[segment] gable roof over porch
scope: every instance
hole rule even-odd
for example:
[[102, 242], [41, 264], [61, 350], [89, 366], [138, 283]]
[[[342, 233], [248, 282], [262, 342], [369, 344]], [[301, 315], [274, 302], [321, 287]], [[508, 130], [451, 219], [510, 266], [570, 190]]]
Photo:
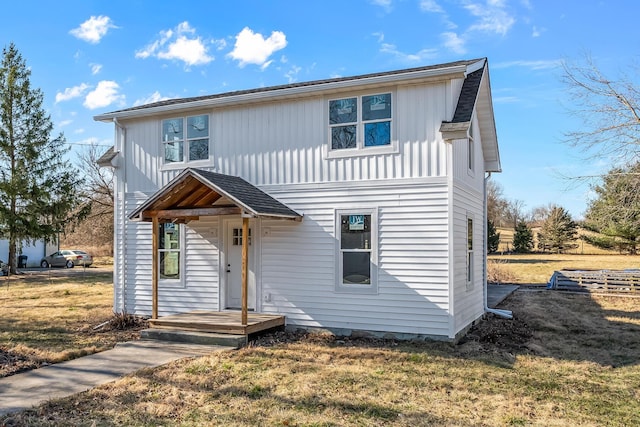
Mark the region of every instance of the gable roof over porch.
[[287, 219], [301, 221], [302, 216], [277, 200], [242, 178], [193, 168], [187, 168], [130, 214], [129, 220], [150, 222], [155, 215], [160, 222], [185, 222], [197, 219], [201, 216], [214, 216], [219, 215], [242, 214], [257, 217], [265, 217]]

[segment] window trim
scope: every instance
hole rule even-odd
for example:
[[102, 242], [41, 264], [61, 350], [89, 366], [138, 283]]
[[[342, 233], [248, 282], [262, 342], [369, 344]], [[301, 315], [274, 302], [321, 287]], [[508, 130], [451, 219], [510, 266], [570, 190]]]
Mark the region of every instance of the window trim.
[[475, 176], [476, 164], [476, 146], [473, 127], [475, 123], [475, 120], [471, 120], [467, 137], [467, 171], [470, 176]]
[[[175, 224], [178, 228], [180, 233], [179, 240], [179, 267], [180, 277], [177, 279], [162, 278], [160, 272], [160, 253], [170, 251], [172, 250], [162, 249], [158, 246], [158, 285], [165, 288], [186, 288], [186, 282], [185, 278], [186, 272], [185, 256], [186, 230], [186, 226], [183, 224]], [[163, 227], [163, 222], [158, 225]]]
[[[396, 135], [396, 94], [394, 89], [389, 89], [372, 92], [363, 92], [346, 94], [342, 96], [326, 98], [325, 100], [326, 158], [339, 158], [382, 154], [399, 153]], [[368, 96], [383, 95], [389, 94], [391, 99], [391, 117], [388, 119], [379, 119], [363, 120], [363, 98]], [[356, 121], [343, 124], [331, 125], [329, 114], [331, 101], [356, 98], [357, 112]], [[364, 129], [365, 125], [371, 123], [384, 122], [390, 121], [390, 143], [386, 145], [364, 146]], [[332, 128], [336, 126], [341, 126], [353, 124], [354, 122], [356, 126], [356, 147], [352, 148], [336, 149], [332, 149]]]
[[466, 258], [466, 263], [465, 275], [467, 289], [471, 289], [474, 287], [475, 267], [475, 250], [474, 246], [476, 246], [474, 224], [474, 219], [472, 214], [468, 213], [466, 216], [466, 232], [465, 236]]
[[[211, 129], [212, 119], [211, 114], [204, 112], [203, 113], [168, 117], [160, 119], [160, 155], [162, 170], [181, 169], [187, 166], [204, 166], [212, 164], [212, 133]], [[208, 134], [206, 138], [208, 141], [208, 155], [206, 159], [189, 160], [189, 146], [191, 141], [205, 139], [200, 137], [196, 138], [188, 138], [188, 119], [199, 116], [206, 116], [207, 120]], [[183, 145], [183, 157], [181, 161], [169, 162], [166, 161], [165, 146], [169, 141], [164, 141], [163, 128], [165, 122], [171, 120], [182, 120], [183, 125], [182, 130], [182, 138], [180, 141]]]
[[[334, 209], [334, 227], [336, 244], [335, 255], [335, 292], [340, 293], [365, 294], [378, 295], [378, 253], [379, 249], [378, 232], [379, 225], [378, 220], [378, 208], [367, 207], [364, 208]], [[369, 251], [370, 255], [370, 284], [346, 284], [342, 282], [343, 262], [343, 251], [341, 247], [341, 215], [370, 215], [371, 235], [370, 247]]]

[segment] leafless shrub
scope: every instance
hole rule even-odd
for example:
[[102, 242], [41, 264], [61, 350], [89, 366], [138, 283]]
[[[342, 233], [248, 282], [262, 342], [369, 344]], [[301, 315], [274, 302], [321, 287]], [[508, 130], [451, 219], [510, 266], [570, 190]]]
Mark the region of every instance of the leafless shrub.
[[108, 325], [109, 329], [114, 330], [123, 330], [136, 329], [146, 326], [147, 321], [141, 317], [126, 313], [114, 313], [114, 316], [108, 321]]
[[487, 279], [488, 283], [498, 284], [509, 283], [514, 283], [516, 280], [516, 275], [512, 272], [508, 266], [508, 261], [503, 259], [498, 260], [488, 260], [487, 265]]

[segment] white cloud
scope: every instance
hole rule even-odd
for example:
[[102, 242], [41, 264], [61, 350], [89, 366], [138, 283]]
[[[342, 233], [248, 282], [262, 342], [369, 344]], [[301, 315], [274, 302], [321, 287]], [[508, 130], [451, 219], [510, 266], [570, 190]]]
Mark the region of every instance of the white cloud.
[[395, 56], [399, 60], [403, 62], [421, 62], [425, 60], [432, 59], [437, 55], [437, 49], [423, 49], [417, 52], [412, 54], [399, 51], [395, 45], [387, 43], [382, 43], [380, 50], [383, 53], [389, 54]]
[[58, 127], [64, 127], [69, 125], [74, 122], [73, 121], [73, 120], [68, 119], [70, 120], [65, 120], [58, 122]]
[[490, 33], [495, 33], [501, 35], [506, 35], [515, 22], [515, 18], [507, 12], [505, 4], [503, 0], [486, 0], [486, 3], [470, 3], [464, 6], [471, 14], [480, 19], [468, 29], [471, 31], [478, 31]]
[[84, 22], [77, 28], [70, 30], [70, 34], [80, 39], [93, 44], [97, 44], [107, 33], [110, 28], [117, 28], [108, 16], [104, 16], [91, 16], [88, 20]]
[[169, 99], [172, 99], [168, 97], [162, 96], [161, 95], [159, 91], [155, 91], [155, 92], [150, 95], [150, 96], [136, 100], [133, 105], [136, 106], [149, 104]]
[[102, 69], [102, 64], [98, 64], [92, 63], [90, 66], [92, 75], [95, 75], [99, 73]]
[[371, 3], [378, 6], [382, 7], [387, 12], [391, 11], [392, 7], [392, 0], [371, 0]]
[[444, 9], [435, 1], [437, 0], [421, 0], [420, 3], [420, 8], [422, 11], [434, 13], [444, 13]]
[[546, 28], [539, 28], [535, 26], [533, 26], [532, 33], [532, 37], [536, 38], [542, 35], [542, 33], [546, 31]]
[[160, 32], [158, 39], [136, 52], [134, 57], [144, 59], [150, 57], [156, 57], [159, 59], [174, 60], [184, 62], [187, 67], [206, 64], [216, 59], [208, 54], [208, 44], [213, 44], [218, 50], [224, 47], [227, 43], [223, 40], [214, 40], [206, 43], [200, 36], [195, 35], [196, 31], [186, 21], [181, 23], [174, 29], [165, 30]]
[[511, 61], [498, 63], [492, 65], [492, 68], [497, 69], [501, 69], [515, 67], [521, 67], [530, 69], [535, 71], [539, 70], [543, 70], [556, 68], [561, 65], [561, 60], [519, 60], [515, 61]]
[[55, 103], [66, 101], [82, 96], [91, 86], [85, 83], [80, 84], [80, 85], [65, 89], [64, 92], [60, 92], [56, 93]]
[[297, 81], [297, 76], [300, 71], [301, 71], [301, 67], [297, 66], [292, 66], [290, 70], [286, 73], [285, 72], [285, 77], [286, 77], [289, 83], [293, 83]]
[[263, 35], [259, 33], [254, 33], [250, 28], [246, 27], [236, 36], [236, 41], [233, 51], [227, 55], [233, 59], [239, 61], [239, 66], [243, 67], [248, 64], [255, 64], [261, 66], [262, 70], [272, 62], [268, 60], [273, 53], [286, 47], [287, 43], [285, 34], [279, 31], [273, 31], [269, 37], [265, 39]]
[[125, 96], [119, 93], [120, 86], [114, 81], [103, 80], [99, 82], [96, 88], [92, 91], [88, 93], [83, 104], [87, 109], [96, 109], [105, 107], [115, 103], [124, 104], [125, 100]]
[[467, 51], [465, 45], [465, 40], [457, 35], [456, 33], [452, 32], [445, 32], [440, 35], [443, 40], [444, 46], [449, 49], [458, 54], [465, 54]]

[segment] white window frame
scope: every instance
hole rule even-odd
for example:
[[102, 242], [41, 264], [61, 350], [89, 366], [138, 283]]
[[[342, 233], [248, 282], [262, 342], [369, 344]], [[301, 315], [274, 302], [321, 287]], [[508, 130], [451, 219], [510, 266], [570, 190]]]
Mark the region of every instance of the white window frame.
[[[325, 121], [327, 132], [327, 158], [338, 158], [381, 154], [398, 153], [398, 145], [395, 124], [396, 98], [394, 90], [379, 90], [381, 91], [352, 94], [346, 94], [343, 96], [330, 98], [326, 99], [326, 117]], [[363, 98], [368, 96], [383, 95], [390, 95], [391, 103], [391, 117], [382, 119], [363, 120]], [[340, 100], [356, 97], [357, 113], [357, 117], [355, 122], [335, 124], [330, 124], [330, 102]], [[390, 121], [390, 143], [386, 145], [372, 146], [366, 147], [364, 144], [364, 130], [365, 124]], [[332, 128], [352, 124], [356, 125], [356, 147], [352, 148], [336, 149], [332, 149]]]
[[[341, 293], [378, 294], [378, 208], [367, 207], [358, 209], [335, 209], [334, 221], [336, 244], [336, 260], [335, 265], [336, 271], [335, 278], [336, 282], [335, 291]], [[369, 245], [369, 249], [350, 249], [346, 250], [342, 249], [341, 244], [342, 233], [341, 232], [341, 217], [344, 215], [371, 215], [370, 223], [371, 233]], [[343, 283], [343, 258], [342, 254], [345, 252], [366, 252], [370, 253], [370, 284], [349, 284]]]
[[[187, 166], [203, 166], [210, 165], [212, 161], [211, 127], [212, 119], [209, 113], [202, 113], [200, 114], [193, 114], [185, 116], [171, 117], [164, 118], [160, 120], [161, 145], [160, 154], [163, 169], [181, 169]], [[207, 128], [208, 132], [206, 138], [208, 142], [208, 155], [206, 159], [189, 160], [189, 146], [191, 141], [205, 139], [204, 137], [188, 138], [188, 125], [189, 119], [204, 116], [207, 118]], [[177, 120], [182, 121], [182, 139], [176, 140], [183, 143], [183, 153], [182, 160], [173, 162], [167, 162], [166, 157], [165, 145], [171, 142], [164, 133], [164, 123], [173, 120]]]
[[186, 228], [184, 224], [174, 224], [179, 230], [179, 249], [178, 247], [179, 255], [178, 259], [179, 265], [179, 278], [175, 279], [167, 278], [162, 278], [160, 272], [160, 253], [172, 252], [176, 250], [164, 248], [162, 249], [158, 246], [158, 284], [160, 287], [173, 288], [184, 288], [186, 284], [185, 276], [186, 274], [185, 256]]
[[474, 248], [476, 244], [475, 239], [474, 220], [473, 215], [467, 214], [466, 219], [466, 232], [465, 236], [466, 258], [466, 283], [467, 289], [473, 288], [474, 284], [474, 273], [475, 265]]

